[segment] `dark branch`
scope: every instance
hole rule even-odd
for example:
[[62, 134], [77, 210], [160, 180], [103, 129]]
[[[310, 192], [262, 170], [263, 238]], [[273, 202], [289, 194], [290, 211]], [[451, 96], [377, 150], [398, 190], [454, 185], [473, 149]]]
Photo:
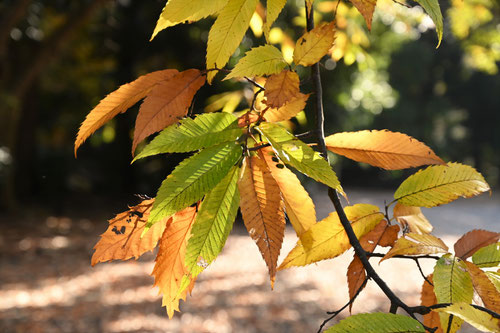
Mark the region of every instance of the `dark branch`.
[[[426, 255], [411, 256], [403, 255], [395, 255], [390, 258], [409, 259], [413, 259], [411, 260], [420, 259], [432, 259], [437, 260], [441, 259], [438, 256]], [[381, 258], [385, 256], [386, 255], [382, 253], [378, 253], [366, 252], [366, 255], [369, 257], [381, 257]]]

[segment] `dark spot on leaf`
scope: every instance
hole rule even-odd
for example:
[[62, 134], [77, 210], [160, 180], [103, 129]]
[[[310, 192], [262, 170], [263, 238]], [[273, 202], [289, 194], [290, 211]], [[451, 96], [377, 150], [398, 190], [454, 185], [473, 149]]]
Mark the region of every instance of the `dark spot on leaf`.
[[276, 167], [280, 169], [283, 169], [284, 167], [284, 165], [282, 164], [276, 164]]
[[119, 230], [118, 230], [116, 226], [114, 226], [112, 230], [114, 233], [118, 235], [121, 234]]
[[125, 233], [126, 229], [125, 225], [124, 227], [123, 225], [120, 230], [120, 233], [123, 234]]
[[134, 215], [140, 217], [138, 218], [142, 218], [143, 217], [143, 213], [136, 211], [132, 211], [130, 214], [131, 216]]
[[276, 157], [272, 157], [272, 161], [277, 162], [275, 163], [279, 163], [279, 159]]

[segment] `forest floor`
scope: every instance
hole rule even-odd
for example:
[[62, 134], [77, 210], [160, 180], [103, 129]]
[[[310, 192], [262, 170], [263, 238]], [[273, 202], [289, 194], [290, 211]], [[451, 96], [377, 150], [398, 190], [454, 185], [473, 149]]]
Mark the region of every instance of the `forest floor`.
[[[278, 272], [275, 288], [271, 290], [266, 267], [256, 247], [241, 224], [237, 225], [230, 236], [222, 254], [199, 278], [192, 295], [181, 306], [182, 312], [169, 321], [156, 288], [152, 288], [153, 253], [146, 254], [140, 260], [99, 264], [94, 267], [89, 266], [92, 248], [106, 227], [106, 221], [102, 217], [90, 219], [72, 216], [35, 216], [11, 221], [0, 216], [0, 239], [0, 332], [111, 332], [315, 332], [327, 316], [326, 312], [342, 307], [348, 299], [345, 271], [353, 255], [350, 251], [338, 258], [305, 267]], [[499, 231], [500, 198], [484, 195], [471, 201], [461, 200], [446, 210], [437, 207], [437, 213], [424, 212], [435, 225], [436, 233], [451, 247], [460, 234], [474, 228], [482, 228]], [[396, 258], [379, 264], [373, 259], [376, 269], [398, 295], [411, 305], [419, 304], [419, 293], [423, 280], [413, 262]], [[374, 283], [370, 283], [354, 304], [353, 312], [388, 311], [389, 305]], [[351, 191], [350, 202], [383, 203], [384, 198], [391, 201], [387, 193]], [[318, 207], [318, 218], [324, 217], [331, 208], [321, 191], [313, 191]], [[293, 230], [287, 228], [280, 261], [297, 242]], [[434, 260], [426, 260], [421, 262], [425, 273], [432, 272]], [[477, 332], [469, 326], [462, 332]], [[338, 319], [349, 315], [346, 310]]]

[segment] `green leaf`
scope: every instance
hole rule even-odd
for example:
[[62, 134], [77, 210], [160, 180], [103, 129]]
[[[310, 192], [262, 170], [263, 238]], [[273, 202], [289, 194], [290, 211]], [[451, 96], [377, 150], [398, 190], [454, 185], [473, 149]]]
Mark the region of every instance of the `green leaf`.
[[438, 44], [436, 48], [439, 47], [442, 40], [443, 32], [443, 20], [441, 11], [438, 0], [414, 0], [417, 2], [423, 7], [435, 24], [438, 37]]
[[357, 333], [361, 332], [380, 333], [394, 333], [398, 332], [415, 333], [425, 332], [425, 330], [421, 324], [416, 320], [406, 316], [389, 313], [370, 313], [368, 314], [360, 314], [351, 316], [341, 321], [337, 324], [325, 331], [325, 333]]
[[[450, 254], [446, 254], [438, 260], [434, 269], [433, 277], [434, 289], [438, 303], [455, 303], [459, 302], [472, 303], [473, 293], [474, 293], [471, 278], [467, 270], [467, 267], [461, 259]], [[449, 320], [449, 315], [440, 312], [440, 320], [444, 332], [447, 332]], [[450, 332], [456, 332], [460, 327], [463, 321], [459, 318], [453, 317], [451, 324], [451, 328]]]
[[252, 49], [246, 53], [244, 57], [242, 57], [231, 72], [226, 76], [225, 80], [237, 77], [242, 77], [246, 76], [251, 77], [275, 74], [281, 72], [287, 65], [287, 64], [280, 50], [273, 46], [268, 44], [269, 45], [260, 46]]
[[228, 0], [212, 0], [208, 1], [204, 0], [169, 0], [163, 9], [152, 35], [151, 40], [162, 30], [175, 25], [189, 21], [196, 21], [218, 12], [227, 4]]
[[142, 150], [140, 154], [136, 156], [133, 162], [137, 160], [145, 157], [163, 153], [184, 152], [188, 152], [210, 147], [217, 144], [230, 141], [234, 141], [244, 132], [238, 126], [236, 117], [227, 113], [211, 113], [198, 115], [195, 119], [187, 118], [180, 121], [179, 125], [175, 124], [168, 127], [164, 130]]
[[500, 273], [496, 272], [487, 272], [489, 271], [485, 272], [485, 273], [493, 284], [497, 290], [499, 293], [500, 291]]
[[479, 330], [485, 332], [500, 332], [500, 320], [493, 317], [489, 314], [485, 312], [475, 308], [467, 303], [456, 303], [447, 307], [433, 310], [434, 311], [442, 313], [443, 312], [453, 315], [460, 318], [464, 320]]
[[325, 184], [330, 187], [335, 189], [343, 194], [343, 190], [334, 171], [328, 163], [323, 159], [319, 153], [315, 151], [302, 141], [297, 139], [284, 128], [276, 124], [264, 122], [257, 129], [269, 142], [280, 159], [287, 164], [309, 177]]
[[398, 202], [407, 206], [426, 207], [432, 207], [448, 203], [460, 197], [472, 197], [491, 189], [480, 173], [470, 166], [457, 163], [449, 163], [446, 165], [435, 165], [419, 171], [406, 179], [395, 192], [394, 197]]
[[199, 200], [209, 191], [221, 181], [240, 158], [242, 153], [242, 149], [240, 145], [233, 142], [229, 143], [225, 143], [209, 148], [205, 149], [181, 162], [175, 169], [163, 182], [159, 190], [146, 228], [165, 217], [170, 216], [178, 211], [191, 205]]
[[480, 267], [494, 267], [500, 265], [500, 242], [496, 242], [498, 243], [491, 244], [478, 250], [472, 257], [473, 263]]

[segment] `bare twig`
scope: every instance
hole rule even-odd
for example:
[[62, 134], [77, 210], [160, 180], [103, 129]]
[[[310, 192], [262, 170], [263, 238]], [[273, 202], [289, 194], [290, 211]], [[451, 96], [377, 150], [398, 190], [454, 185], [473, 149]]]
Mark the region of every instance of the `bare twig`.
[[[417, 259], [431, 259], [438, 260], [441, 258], [437, 256], [427, 255], [410, 256], [404, 255], [395, 255], [390, 258], [410, 259], [414, 260]], [[366, 252], [366, 255], [369, 257], [381, 257], [381, 258], [385, 256], [385, 254], [381, 253]]]
[[263, 91], [265, 90], [265, 88], [254, 80], [249, 78], [245, 76], [244, 78], [249, 82], [258, 88]]

